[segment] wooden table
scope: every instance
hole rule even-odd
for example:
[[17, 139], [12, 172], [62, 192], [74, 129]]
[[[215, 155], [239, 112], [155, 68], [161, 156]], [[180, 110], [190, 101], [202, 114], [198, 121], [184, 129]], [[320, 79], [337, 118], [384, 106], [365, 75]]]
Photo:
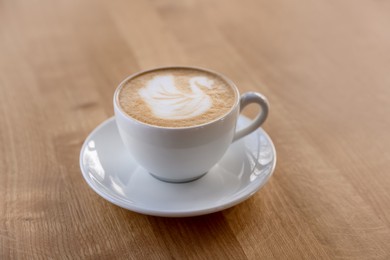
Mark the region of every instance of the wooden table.
[[[0, 1], [0, 259], [194, 259], [390, 259], [390, 5], [388, 1], [265, 1], [245, 0], [230, 2], [224, 0], [148, 1], [92, 1], [66, 0], [16, 1]], [[123, 209], [109, 203], [90, 189], [82, 177], [78, 162], [81, 145], [88, 134], [101, 122], [113, 115], [112, 96], [117, 84], [128, 75], [141, 70], [163, 65], [196, 65], [216, 70], [233, 79], [242, 91], [255, 90], [267, 95], [271, 104], [271, 113], [264, 127], [275, 143], [278, 155], [276, 171], [269, 183], [251, 198], [235, 207], [216, 213], [199, 217], [177, 219], [146, 216]], [[250, 106], [244, 114], [254, 116], [257, 110]]]

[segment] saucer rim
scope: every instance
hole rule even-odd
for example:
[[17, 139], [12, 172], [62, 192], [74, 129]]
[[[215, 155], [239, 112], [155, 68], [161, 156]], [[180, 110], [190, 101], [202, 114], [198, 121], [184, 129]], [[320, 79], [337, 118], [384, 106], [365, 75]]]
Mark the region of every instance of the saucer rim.
[[[237, 191], [232, 197], [234, 198], [235, 195], [243, 192], [244, 194], [235, 199], [229, 200], [227, 202], [204, 208], [189, 209], [179, 210], [166, 210], [160, 209], [158, 210], [149, 208], [141, 207], [135, 204], [126, 203], [119, 198], [119, 199], [106, 192], [93, 182], [83, 164], [82, 156], [89, 140], [94, 135], [104, 127], [109, 124], [112, 123], [116, 124], [114, 115], [106, 119], [92, 130], [85, 139], [81, 148], [79, 159], [80, 168], [83, 178], [91, 189], [104, 199], [119, 207], [135, 212], [151, 216], [168, 217], [189, 217], [210, 214], [224, 210], [234, 206], [244, 201], [252, 196], [262, 188], [269, 180], [275, 172], [277, 157], [275, 146], [272, 140], [265, 130], [260, 127], [252, 133], [259, 131], [264, 135], [272, 148], [272, 152], [274, 156], [272, 166], [269, 173], [265, 178], [258, 182], [258, 184], [248, 185], [243, 189]], [[243, 115], [239, 115], [246, 120], [252, 120]], [[248, 191], [245, 191], [248, 186], [255, 186]], [[245, 135], [242, 139], [246, 138]], [[180, 183], [176, 185], [181, 185]]]

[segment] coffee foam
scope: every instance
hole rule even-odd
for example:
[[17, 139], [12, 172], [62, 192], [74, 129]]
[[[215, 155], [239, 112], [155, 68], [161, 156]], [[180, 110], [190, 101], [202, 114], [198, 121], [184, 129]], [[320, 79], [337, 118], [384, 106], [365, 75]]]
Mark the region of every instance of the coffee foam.
[[180, 68], [176, 69], [162, 69], [141, 74], [131, 79], [124, 84], [119, 94], [119, 103], [123, 111], [135, 119], [148, 124], [166, 127], [181, 127], [199, 125], [213, 120], [227, 113], [235, 103], [236, 97], [236, 93], [228, 83], [222, 78], [214, 74], [201, 70]]

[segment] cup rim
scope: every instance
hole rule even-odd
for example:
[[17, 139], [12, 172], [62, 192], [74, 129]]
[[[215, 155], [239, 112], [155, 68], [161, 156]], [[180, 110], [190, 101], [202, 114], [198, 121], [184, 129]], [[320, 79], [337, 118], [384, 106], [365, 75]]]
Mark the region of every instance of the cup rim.
[[[161, 66], [150, 69], [144, 70], [134, 73], [130, 75], [120, 82], [114, 93], [114, 106], [124, 117], [137, 123], [151, 128], [160, 129], [182, 130], [185, 129], [193, 129], [206, 126], [214, 123], [218, 121], [222, 120], [227, 117], [236, 109], [239, 104], [240, 100], [240, 94], [238, 89], [234, 82], [221, 73], [208, 69], [202, 67], [192, 66]], [[143, 74], [164, 69], [190, 69], [202, 71], [213, 74], [221, 78], [228, 83], [233, 90], [235, 94], [235, 101], [231, 108], [225, 113], [215, 119], [202, 124], [190, 126], [184, 126], [174, 127], [160, 126], [147, 123], [136, 119], [127, 114], [121, 107], [119, 101], [119, 94], [125, 83], [134, 78]]]

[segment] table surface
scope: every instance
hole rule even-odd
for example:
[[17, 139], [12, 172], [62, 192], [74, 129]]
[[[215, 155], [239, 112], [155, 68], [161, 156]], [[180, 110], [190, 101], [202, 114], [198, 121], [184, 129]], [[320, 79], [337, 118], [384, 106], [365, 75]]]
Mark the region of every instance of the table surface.
[[[96, 259], [191, 258], [212, 259], [223, 258], [246, 259], [390, 259], [390, 251], [390, 3], [386, 1], [305, 1], [297, 2], [284, 0], [268, 1], [245, 0], [228, 2], [224, 0], [148, 1], [75, 1], [13, 1], [0, 1], [0, 259], [72, 259], [83, 258]], [[263, 93], [271, 102], [271, 111], [264, 128], [274, 141], [278, 155], [276, 170], [270, 181], [251, 198], [232, 208], [205, 216], [185, 218], [163, 218], [143, 215], [126, 210], [109, 203], [91, 190], [82, 177], [78, 163], [81, 146], [87, 135], [100, 123], [113, 115], [112, 96], [117, 84], [128, 75], [141, 70], [167, 65], [195, 65], [219, 71], [233, 80], [242, 92], [253, 90]], [[243, 114], [253, 117], [258, 111], [250, 106]]]

